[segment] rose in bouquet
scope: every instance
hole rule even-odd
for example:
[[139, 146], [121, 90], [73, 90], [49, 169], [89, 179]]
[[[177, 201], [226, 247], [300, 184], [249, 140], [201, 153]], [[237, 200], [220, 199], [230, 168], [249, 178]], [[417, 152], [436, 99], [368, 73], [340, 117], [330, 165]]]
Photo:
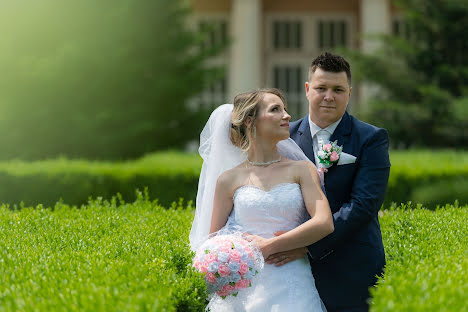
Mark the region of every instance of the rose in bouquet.
[[259, 249], [243, 238], [240, 234], [218, 235], [213, 237], [204, 242], [197, 251], [192, 263], [196, 269], [203, 274], [206, 282], [208, 292], [212, 295], [218, 295], [223, 299], [230, 295], [237, 296], [239, 289], [250, 287], [252, 282], [252, 277], [258, 273], [263, 267], [263, 258]]
[[319, 174], [322, 185], [324, 184], [324, 173], [326, 173], [331, 166], [339, 161], [342, 151], [343, 147], [337, 145], [337, 141], [332, 142], [328, 141], [324, 141], [324, 142], [320, 144], [319, 149], [317, 152], [317, 156], [319, 160], [318, 169]]
[[342, 151], [342, 146], [337, 146], [337, 141], [331, 142], [326, 141], [321, 144], [320, 143], [320, 148], [317, 154], [317, 155], [319, 159], [320, 166], [321, 164], [323, 168], [328, 168], [339, 161], [340, 155]]

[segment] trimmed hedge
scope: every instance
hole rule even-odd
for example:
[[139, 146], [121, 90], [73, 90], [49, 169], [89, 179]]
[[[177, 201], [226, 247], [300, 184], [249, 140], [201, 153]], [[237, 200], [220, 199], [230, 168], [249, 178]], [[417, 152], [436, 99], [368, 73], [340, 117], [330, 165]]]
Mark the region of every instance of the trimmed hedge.
[[433, 208], [437, 205], [443, 205], [448, 202], [453, 203], [456, 199], [462, 204], [468, 204], [468, 152], [452, 150], [424, 151], [416, 150], [409, 150], [405, 151], [391, 151], [390, 156], [392, 165], [390, 175], [388, 187], [384, 206], [389, 206], [391, 202], [402, 203], [409, 201], [417, 202]]
[[[26, 206], [41, 203], [47, 206], [53, 206], [61, 197], [65, 202], [75, 205], [85, 204], [89, 197], [97, 197], [110, 198], [119, 192], [125, 201], [134, 201], [134, 190], [148, 188], [150, 197], [158, 199], [160, 204], [167, 206], [175, 199], [180, 197], [190, 200], [195, 199], [202, 160], [197, 154], [187, 154], [173, 151], [152, 154], [138, 160], [123, 162], [100, 162], [60, 159], [43, 161], [29, 162], [14, 161], [0, 163], [0, 202], [14, 204], [19, 204], [22, 200]], [[387, 194], [384, 206], [388, 206], [393, 202], [400, 203], [410, 201], [419, 202], [431, 207], [453, 201], [457, 199], [462, 204], [468, 203], [468, 152], [449, 151], [391, 151], [390, 155], [392, 164]]]
[[[60, 203], [51, 208], [29, 207], [14, 211], [5, 206], [0, 208], [0, 311], [203, 311], [207, 302], [203, 278], [191, 268], [192, 253], [188, 247], [188, 235], [193, 215], [193, 209], [189, 203], [187, 210], [182, 207], [182, 203], [174, 204], [171, 209], [165, 209], [140, 194], [134, 203], [128, 205], [118, 198], [113, 198], [110, 202], [101, 200], [92, 201], [79, 209]], [[468, 291], [468, 256], [468, 207], [446, 206], [433, 211], [407, 205], [380, 212], [380, 220], [387, 258], [384, 277], [379, 279], [377, 287], [372, 289], [371, 311], [467, 311], [468, 307], [465, 295]]]
[[377, 287], [371, 289], [372, 299], [371, 311], [468, 311], [468, 302], [465, 297], [468, 292], [468, 276], [466, 272], [468, 268], [468, 206], [461, 207], [447, 205], [434, 211], [421, 208], [421, 205], [415, 206], [408, 204], [395, 209], [389, 209], [382, 212], [380, 220], [387, 260], [384, 277], [379, 279]]
[[139, 194], [135, 203], [127, 204], [117, 197], [109, 201], [95, 200], [80, 208], [58, 203], [53, 208], [29, 207], [14, 211], [4, 205], [0, 207], [0, 293], [0, 311], [203, 311], [205, 306], [205, 287], [203, 278], [193, 270], [190, 264], [193, 254], [188, 247], [188, 236], [193, 216], [193, 208], [183, 209], [180, 203], [167, 210]]
[[161, 153], [152, 154], [134, 161], [118, 162], [104, 162], [81, 160], [68, 160], [64, 158], [49, 160], [29, 162], [18, 161], [0, 162], [0, 202], [19, 205], [22, 201], [25, 206], [34, 205], [41, 203], [46, 206], [52, 206], [60, 199], [72, 205], [78, 205], [85, 204], [90, 197], [95, 198], [100, 197], [108, 199], [119, 193], [125, 201], [134, 201], [135, 190], [147, 188], [150, 198], [157, 198], [160, 204], [167, 206], [175, 199], [182, 197], [189, 200], [196, 198], [198, 179], [201, 167], [202, 161], [198, 155], [170, 151]]

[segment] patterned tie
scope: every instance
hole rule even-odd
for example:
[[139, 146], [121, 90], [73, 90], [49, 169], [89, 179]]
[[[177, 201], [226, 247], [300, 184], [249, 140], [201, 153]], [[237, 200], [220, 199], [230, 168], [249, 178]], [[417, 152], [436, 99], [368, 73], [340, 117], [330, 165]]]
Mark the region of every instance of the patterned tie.
[[314, 141], [314, 148], [316, 164], [317, 165], [319, 164], [319, 160], [317, 154], [321, 145], [326, 141], [328, 141], [331, 135], [327, 130], [323, 130], [323, 129], [316, 133]]
[[327, 170], [326, 168], [321, 166], [320, 163], [317, 152], [319, 151], [320, 147], [324, 142], [328, 141], [331, 135], [327, 130], [322, 129], [316, 133], [314, 143], [315, 154], [316, 167], [317, 167], [323, 191], [325, 192], [325, 182], [324, 178], [325, 178], [324, 174]]

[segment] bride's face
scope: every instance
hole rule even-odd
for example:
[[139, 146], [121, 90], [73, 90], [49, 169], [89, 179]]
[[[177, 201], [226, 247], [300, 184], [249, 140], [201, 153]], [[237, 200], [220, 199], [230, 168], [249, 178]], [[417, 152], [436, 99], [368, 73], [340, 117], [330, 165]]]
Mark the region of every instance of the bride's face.
[[284, 103], [282, 101], [278, 96], [270, 93], [265, 93], [262, 103], [259, 104], [260, 108], [255, 122], [257, 138], [263, 138], [263, 139], [279, 141], [289, 138], [289, 121], [291, 117], [285, 109]]

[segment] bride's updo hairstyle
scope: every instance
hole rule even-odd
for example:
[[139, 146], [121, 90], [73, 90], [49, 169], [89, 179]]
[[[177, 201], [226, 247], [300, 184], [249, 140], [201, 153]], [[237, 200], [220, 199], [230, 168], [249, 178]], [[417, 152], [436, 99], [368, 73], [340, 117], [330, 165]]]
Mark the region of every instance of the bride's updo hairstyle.
[[[284, 95], [279, 89], [273, 88], [264, 88], [253, 91], [239, 94], [240, 95], [235, 96], [233, 105], [232, 118], [231, 117], [232, 124], [230, 132], [230, 138], [232, 143], [243, 151], [247, 151], [251, 146], [254, 135], [254, 125], [260, 107], [259, 106], [263, 101], [265, 93], [269, 93], [274, 94], [280, 98], [286, 109], [287, 105]], [[251, 118], [250, 126], [247, 127], [246, 122], [248, 118]]]

